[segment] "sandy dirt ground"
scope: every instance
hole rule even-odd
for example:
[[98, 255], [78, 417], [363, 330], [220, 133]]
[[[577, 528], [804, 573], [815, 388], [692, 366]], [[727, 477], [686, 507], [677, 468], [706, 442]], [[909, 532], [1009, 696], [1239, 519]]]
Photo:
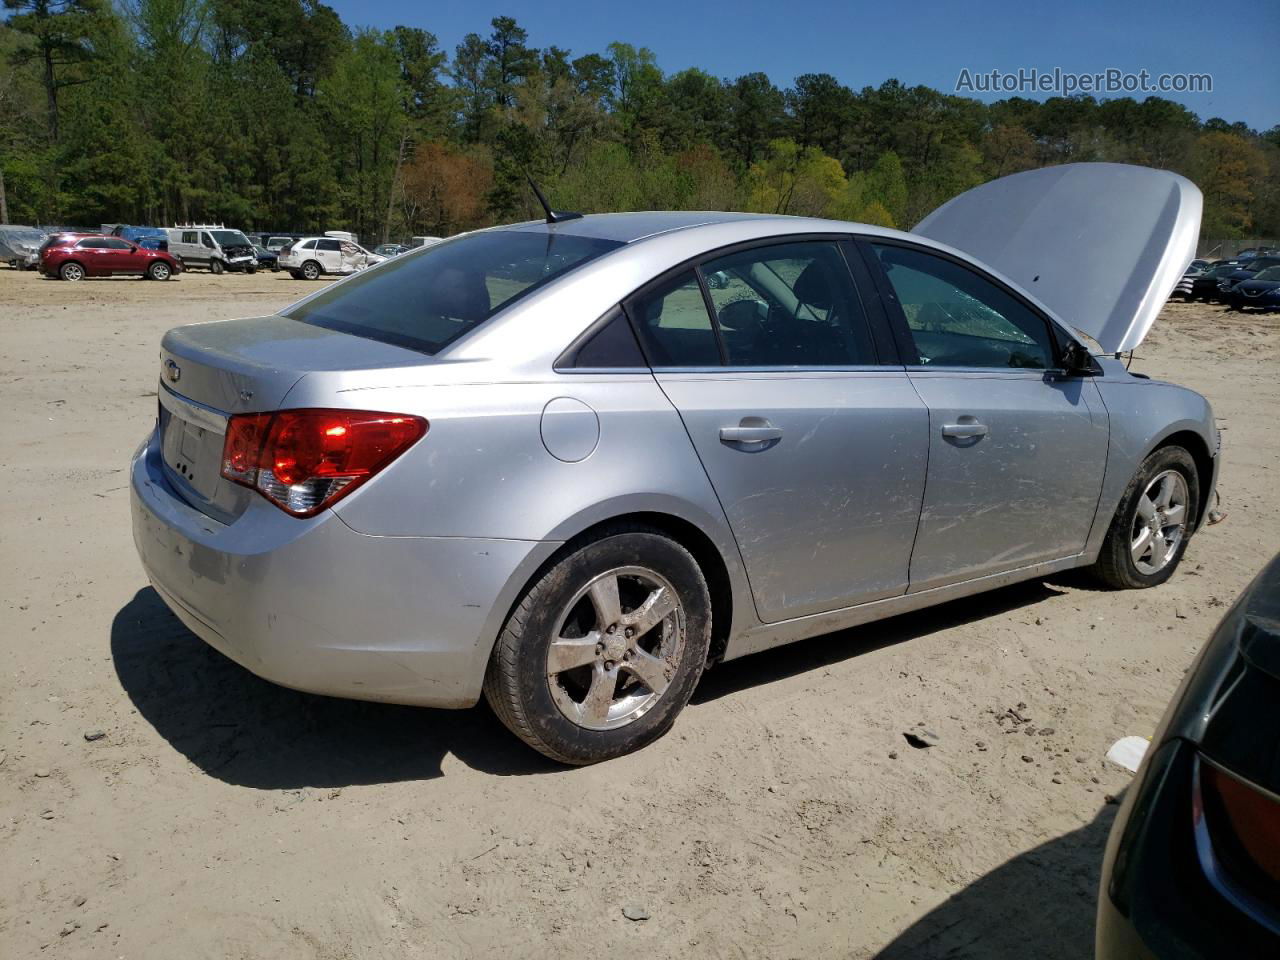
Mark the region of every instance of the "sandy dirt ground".
[[[1193, 539], [1180, 573], [1156, 591], [1102, 592], [1077, 575], [1019, 586], [724, 665], [710, 672], [671, 735], [637, 755], [588, 769], [558, 769], [524, 748], [482, 707], [458, 713], [343, 702], [286, 691], [255, 678], [194, 639], [160, 604], [136, 561], [128, 521], [126, 462], [154, 420], [158, 338], [170, 325], [270, 312], [314, 288], [281, 275], [187, 275], [166, 284], [129, 279], [60, 283], [0, 268], [0, 431], [6, 494], [0, 505], [0, 957], [305, 958], [576, 956], [587, 950], [663, 957], [1089, 957], [1098, 873], [1106, 835], [1129, 775], [1102, 758], [1117, 737], [1150, 733], [1183, 672], [1229, 602], [1280, 544], [1275, 419], [1280, 407], [1280, 318], [1240, 317], [1216, 307], [1170, 305], [1134, 366], [1207, 394], [1226, 431], [1220, 491], [1230, 518]], [[902, 734], [922, 724], [939, 736], [936, 747], [912, 749]], [[623, 907], [642, 908], [648, 920], [626, 920]]]

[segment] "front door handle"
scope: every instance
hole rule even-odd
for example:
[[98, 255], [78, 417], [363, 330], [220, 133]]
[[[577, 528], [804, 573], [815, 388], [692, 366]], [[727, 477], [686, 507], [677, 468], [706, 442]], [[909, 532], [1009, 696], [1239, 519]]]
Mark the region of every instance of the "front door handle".
[[986, 436], [989, 432], [988, 426], [970, 419], [966, 421], [962, 418], [962, 422], [954, 424], [947, 424], [942, 427], [942, 433], [944, 437], [959, 438], [976, 438]]
[[719, 432], [720, 440], [725, 443], [734, 444], [750, 444], [754, 445], [770, 443], [781, 439], [783, 432], [781, 428], [773, 425], [766, 420], [756, 417], [747, 417], [742, 420], [739, 425], [735, 426], [722, 427]]

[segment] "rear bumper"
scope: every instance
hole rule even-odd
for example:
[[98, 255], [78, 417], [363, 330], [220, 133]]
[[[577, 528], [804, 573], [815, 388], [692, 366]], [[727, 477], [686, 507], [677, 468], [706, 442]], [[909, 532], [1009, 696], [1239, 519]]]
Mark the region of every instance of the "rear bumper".
[[154, 432], [134, 457], [131, 467], [131, 506], [134, 541], [144, 567], [157, 592], [183, 623], [204, 641], [259, 676], [287, 687], [333, 696], [440, 707], [467, 707], [477, 702], [491, 645], [520, 589], [558, 543], [491, 539], [368, 536], [355, 532], [330, 511], [308, 520], [294, 519], [258, 497], [234, 523], [223, 525], [192, 508], [173, 491], [162, 471]]

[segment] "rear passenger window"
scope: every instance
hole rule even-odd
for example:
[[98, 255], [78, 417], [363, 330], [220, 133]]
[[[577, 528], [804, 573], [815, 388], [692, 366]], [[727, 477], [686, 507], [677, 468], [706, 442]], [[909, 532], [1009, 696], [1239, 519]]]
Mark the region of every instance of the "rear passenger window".
[[690, 270], [646, 291], [629, 302], [628, 309], [652, 365], [656, 367], [691, 366], [720, 366], [721, 360], [717, 340], [696, 275]]
[[316, 242], [316, 249], [323, 251], [335, 252], [341, 249], [339, 241], [335, 239], [321, 239]]
[[797, 366], [812, 367], [870, 365], [877, 363], [867, 320], [847, 266], [837, 244], [829, 241], [805, 241], [750, 248], [705, 263], [702, 267], [725, 348], [726, 362], [732, 366]]

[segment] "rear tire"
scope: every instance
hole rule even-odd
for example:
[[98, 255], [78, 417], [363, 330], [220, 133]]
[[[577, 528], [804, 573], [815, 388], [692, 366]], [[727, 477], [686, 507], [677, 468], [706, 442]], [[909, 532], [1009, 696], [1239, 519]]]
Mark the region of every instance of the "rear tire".
[[213, 259], [210, 263], [210, 272], [215, 275], [221, 275], [224, 271], [224, 266], [221, 260]]
[[1166, 446], [1155, 451], [1146, 458], [1125, 490], [1092, 571], [1103, 583], [1116, 589], [1141, 589], [1159, 585], [1170, 578], [1180, 562], [1198, 520], [1199, 478], [1194, 458], [1181, 446]]
[[303, 278], [309, 281], [318, 280], [322, 272], [319, 263], [313, 260], [308, 260], [301, 266], [301, 274]]
[[664, 734], [689, 700], [705, 666], [710, 642], [711, 604], [707, 583], [693, 556], [679, 544], [655, 530], [629, 525], [608, 530], [558, 561], [524, 594], [506, 623], [492, 653], [484, 684], [485, 697], [504, 725], [533, 748], [561, 764], [586, 765], [620, 756], [642, 748]]
[[63, 280], [71, 282], [79, 281], [85, 278], [86, 274], [84, 268], [79, 264], [75, 262], [68, 262], [63, 264], [59, 271], [59, 277]]

